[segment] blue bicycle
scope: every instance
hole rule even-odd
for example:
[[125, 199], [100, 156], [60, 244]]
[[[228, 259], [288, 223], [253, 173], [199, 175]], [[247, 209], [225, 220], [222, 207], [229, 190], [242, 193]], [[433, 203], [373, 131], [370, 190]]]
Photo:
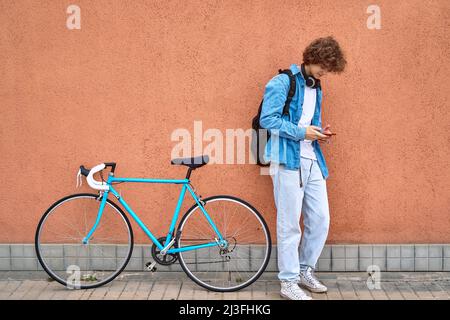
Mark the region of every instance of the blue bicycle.
[[[197, 284], [209, 290], [223, 292], [236, 291], [248, 286], [258, 279], [264, 271], [269, 261], [271, 252], [271, 238], [266, 222], [258, 211], [244, 200], [231, 196], [222, 195], [205, 198], [198, 196], [190, 181], [192, 171], [206, 165], [210, 159], [206, 156], [199, 157], [173, 159], [171, 164], [188, 166], [186, 177], [178, 180], [173, 179], [122, 178], [114, 176], [116, 163], [102, 163], [90, 169], [80, 166], [77, 177], [77, 187], [84, 175], [90, 187], [98, 190], [98, 194], [84, 193], [69, 195], [55, 202], [43, 215], [37, 227], [35, 238], [35, 246], [38, 259], [44, 270], [55, 280], [71, 289], [81, 289], [94, 288], [110, 282], [124, 270], [132, 254], [134, 241], [132, 228], [129, 219], [120, 206], [107, 197], [112, 194], [136, 222], [152, 242], [151, 253], [153, 260], [144, 265], [147, 270], [155, 270], [156, 263], [167, 266], [179, 262], [183, 271]], [[124, 182], [178, 184], [182, 187], [167, 235], [156, 238], [113, 186]], [[195, 202], [185, 213], [176, 227], [180, 211], [186, 191], [190, 193]], [[110, 168], [106, 182], [103, 176], [103, 169]], [[96, 172], [100, 175], [101, 181], [94, 178]]]

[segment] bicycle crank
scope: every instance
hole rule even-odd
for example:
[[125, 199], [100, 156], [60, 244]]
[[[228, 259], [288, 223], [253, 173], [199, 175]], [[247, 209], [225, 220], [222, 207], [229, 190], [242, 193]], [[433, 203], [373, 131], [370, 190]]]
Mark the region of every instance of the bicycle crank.
[[[154, 243], [151, 250], [152, 256], [155, 261], [156, 262], [161, 265], [165, 265], [167, 266], [173, 264], [178, 260], [178, 255], [176, 254], [170, 253], [164, 252], [166, 253], [161, 253], [161, 251]], [[158, 239], [159, 242], [163, 244], [165, 243], [166, 237], [162, 237]]]

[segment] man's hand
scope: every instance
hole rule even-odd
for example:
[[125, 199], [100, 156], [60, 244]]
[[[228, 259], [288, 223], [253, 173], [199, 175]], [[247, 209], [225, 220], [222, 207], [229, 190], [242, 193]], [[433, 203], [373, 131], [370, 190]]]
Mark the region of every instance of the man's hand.
[[332, 135], [332, 133], [330, 129], [330, 124], [325, 125], [327, 126], [322, 130], [322, 134], [323, 133], [326, 135]]
[[305, 139], [313, 141], [316, 140], [326, 141], [330, 137], [321, 133], [320, 132], [320, 128], [316, 126], [308, 126], [306, 129]]
[[319, 139], [319, 142], [324, 142], [326, 141], [328, 145], [330, 142], [330, 138], [331, 138], [333, 134], [330, 129], [330, 124], [327, 124], [325, 128], [322, 131], [323, 134], [327, 136], [327, 138], [325, 139]]

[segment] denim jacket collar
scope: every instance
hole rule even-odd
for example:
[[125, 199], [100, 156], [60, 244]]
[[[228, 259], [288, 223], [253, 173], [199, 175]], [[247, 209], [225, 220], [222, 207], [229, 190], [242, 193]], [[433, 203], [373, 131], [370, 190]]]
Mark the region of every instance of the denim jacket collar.
[[[295, 64], [292, 64], [290, 67], [291, 72], [292, 70], [293, 75], [297, 75], [295, 74], [300, 73], [301, 76], [300, 68]], [[303, 79], [303, 74], [302, 77]]]

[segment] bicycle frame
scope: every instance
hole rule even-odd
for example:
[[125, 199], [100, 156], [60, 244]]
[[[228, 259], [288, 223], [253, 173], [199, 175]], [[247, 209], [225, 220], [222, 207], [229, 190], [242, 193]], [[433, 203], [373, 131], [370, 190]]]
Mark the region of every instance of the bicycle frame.
[[[155, 245], [161, 250], [166, 249], [165, 247], [171, 242], [173, 234], [186, 191], [187, 189], [199, 207], [217, 236], [216, 241], [202, 244], [169, 249], [165, 253], [174, 253], [198, 249], [226, 244], [226, 240], [224, 240], [221, 234], [199, 199], [190, 185], [189, 179], [159, 179], [137, 178], [122, 178], [109, 175], [107, 182], [110, 190], [105, 190], [101, 202], [96, 220], [92, 228], [83, 240], [86, 245], [98, 226], [100, 222], [107, 199], [110, 191], [114, 195], [126, 210]], [[155, 236], [151, 232], [138, 216], [125, 201], [117, 191], [113, 188], [112, 183], [114, 182], [152, 183], [167, 184], [181, 184], [182, 186], [175, 211], [170, 225], [165, 244], [161, 244]]]

